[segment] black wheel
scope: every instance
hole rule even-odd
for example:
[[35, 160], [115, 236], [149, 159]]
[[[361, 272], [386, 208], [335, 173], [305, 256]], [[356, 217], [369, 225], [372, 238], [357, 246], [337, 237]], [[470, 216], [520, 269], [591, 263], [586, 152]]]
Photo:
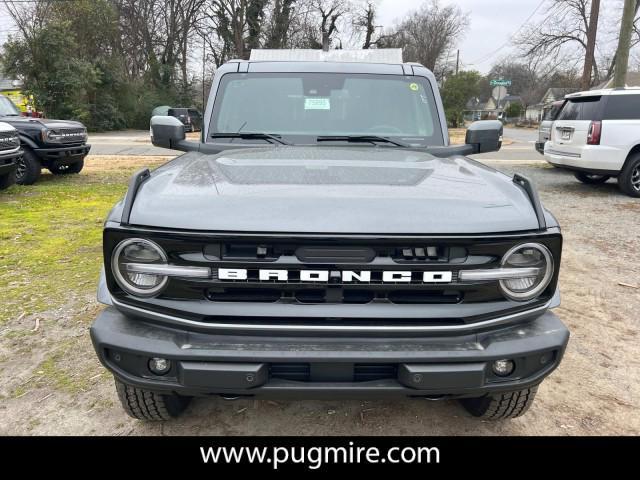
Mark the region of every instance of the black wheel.
[[576, 179], [583, 183], [588, 184], [602, 184], [608, 181], [612, 177], [608, 175], [595, 174], [583, 172], [575, 172], [574, 175]]
[[23, 185], [31, 185], [37, 181], [41, 174], [41, 163], [35, 154], [30, 149], [24, 148], [23, 155], [17, 162], [16, 179], [16, 183]]
[[620, 190], [630, 196], [635, 197], [640, 197], [640, 154], [636, 154], [629, 157], [626, 162], [618, 178], [618, 182]]
[[48, 169], [55, 175], [72, 174], [76, 174], [81, 172], [84, 166], [84, 159], [70, 164], [62, 165], [53, 165]]
[[10, 173], [0, 176], [0, 190], [3, 190], [8, 188], [16, 182], [16, 178], [15, 171]]
[[477, 398], [461, 399], [460, 401], [466, 410], [474, 416], [489, 420], [497, 420], [515, 418], [521, 416], [529, 409], [533, 402], [538, 388], [539, 387], [535, 386], [528, 389], [498, 393]]
[[180, 415], [187, 407], [192, 397], [184, 397], [173, 394], [162, 394], [142, 389], [123, 383], [116, 379], [115, 381], [117, 393], [122, 406], [128, 415], [139, 420], [162, 421], [167, 421]]

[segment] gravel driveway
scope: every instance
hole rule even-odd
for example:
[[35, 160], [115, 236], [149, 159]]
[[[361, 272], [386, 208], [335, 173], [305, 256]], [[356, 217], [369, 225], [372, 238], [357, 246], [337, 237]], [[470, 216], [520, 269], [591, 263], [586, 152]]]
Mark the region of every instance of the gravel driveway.
[[[640, 200], [627, 197], [618, 192], [615, 180], [597, 187], [581, 185], [569, 173], [549, 167], [543, 162], [521, 163], [487, 162], [508, 173], [518, 172], [532, 178], [538, 186], [544, 203], [559, 219], [565, 238], [560, 283], [564, 303], [556, 312], [570, 328], [572, 336], [563, 364], [541, 385], [536, 402], [530, 412], [518, 419], [499, 423], [481, 422], [470, 417], [453, 401], [430, 402], [416, 399], [402, 399], [395, 401], [329, 401], [279, 402], [250, 400], [226, 401], [216, 397], [194, 401], [183, 418], [166, 424], [146, 424], [129, 419], [120, 408], [110, 376], [98, 365], [90, 345], [85, 323], [71, 321], [79, 312], [60, 309], [53, 313], [61, 325], [71, 329], [69, 368], [89, 366], [94, 374], [79, 391], [47, 386], [19, 395], [6, 396], [0, 402], [0, 434], [126, 434], [297, 435], [371, 435], [384, 434], [411, 435], [470, 434], [561, 435], [640, 434], [640, 321], [638, 313], [640, 309]], [[99, 307], [88, 297], [82, 314], [90, 318]], [[44, 357], [36, 349], [32, 354], [35, 362]], [[9, 377], [14, 373], [5, 370], [0, 376]]]

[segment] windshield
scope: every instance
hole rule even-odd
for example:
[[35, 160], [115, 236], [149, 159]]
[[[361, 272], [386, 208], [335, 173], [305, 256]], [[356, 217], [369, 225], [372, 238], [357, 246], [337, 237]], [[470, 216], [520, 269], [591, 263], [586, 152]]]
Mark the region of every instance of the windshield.
[[20, 115], [18, 110], [12, 102], [8, 98], [0, 96], [0, 116], [16, 116]]
[[233, 73], [222, 76], [214, 107], [209, 135], [224, 133], [265, 133], [281, 136], [292, 143], [308, 143], [322, 136], [377, 136], [393, 138], [402, 142], [422, 146], [444, 144], [433, 92], [428, 81], [423, 77], [391, 75], [317, 73]]

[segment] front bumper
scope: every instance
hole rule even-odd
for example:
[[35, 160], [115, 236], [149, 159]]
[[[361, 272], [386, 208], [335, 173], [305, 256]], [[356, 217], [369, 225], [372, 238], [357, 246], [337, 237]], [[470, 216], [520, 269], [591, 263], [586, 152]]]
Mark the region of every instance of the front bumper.
[[[374, 398], [392, 396], [443, 397], [477, 397], [490, 392], [514, 390], [538, 384], [559, 365], [568, 341], [569, 332], [560, 320], [549, 311], [535, 319], [486, 332], [445, 337], [400, 338], [288, 337], [267, 337], [208, 334], [162, 326], [125, 316], [112, 306], [102, 311], [91, 327], [91, 338], [101, 362], [121, 381], [149, 390], [195, 396], [218, 394], [229, 396], [255, 396], [275, 398]], [[496, 376], [490, 368], [494, 359], [514, 359], [516, 367], [514, 373], [506, 378]], [[152, 374], [147, 365], [153, 356], [171, 360], [171, 369], [163, 376]]]
[[17, 161], [22, 155], [22, 150], [19, 149], [14, 151], [8, 152], [0, 152], [0, 176], [5, 176], [3, 175], [9, 174], [16, 170], [17, 166]]
[[84, 144], [86, 145], [74, 146], [65, 146], [53, 148], [46, 148], [34, 149], [34, 153], [42, 160], [48, 162], [52, 162], [61, 165], [73, 163], [83, 159], [89, 152], [91, 148], [91, 145]]

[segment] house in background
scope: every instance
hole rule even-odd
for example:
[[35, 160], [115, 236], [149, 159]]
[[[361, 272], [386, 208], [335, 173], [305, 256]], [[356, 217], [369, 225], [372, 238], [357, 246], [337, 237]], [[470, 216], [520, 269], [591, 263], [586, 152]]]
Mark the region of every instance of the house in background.
[[576, 92], [579, 89], [567, 87], [552, 87], [547, 90], [539, 103], [527, 107], [525, 114], [525, 119], [530, 122], [539, 123], [550, 109], [552, 105], [555, 101], [562, 100], [564, 96], [570, 93]]
[[497, 87], [493, 89], [492, 94], [486, 102], [482, 102], [479, 98], [472, 98], [466, 103], [465, 120], [470, 121], [492, 119], [503, 119], [505, 110], [507, 110], [511, 104], [516, 103], [522, 104], [522, 100], [520, 96], [516, 95], [509, 95], [504, 87]]

